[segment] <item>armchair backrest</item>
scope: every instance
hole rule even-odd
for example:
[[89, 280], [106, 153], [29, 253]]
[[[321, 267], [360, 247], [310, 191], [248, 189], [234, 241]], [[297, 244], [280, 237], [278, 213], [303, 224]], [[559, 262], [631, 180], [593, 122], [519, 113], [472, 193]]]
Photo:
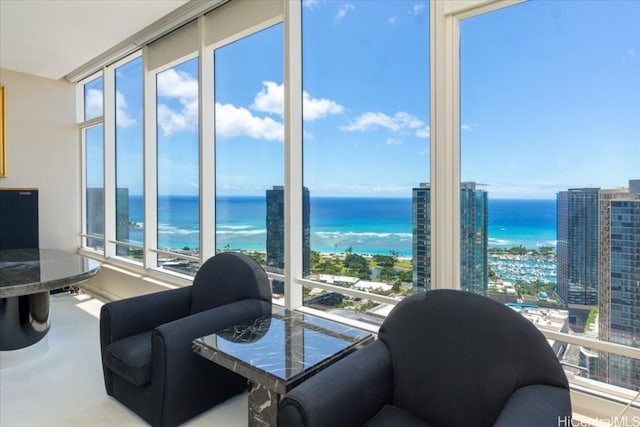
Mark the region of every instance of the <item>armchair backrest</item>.
[[223, 252], [210, 258], [203, 264], [194, 277], [192, 290], [191, 313], [195, 313], [245, 299], [260, 299], [271, 303], [271, 286], [267, 274], [257, 261], [244, 254], [232, 252]]
[[393, 373], [393, 404], [436, 426], [459, 426], [463, 425], [486, 426], [493, 425], [507, 400], [515, 390], [527, 385], [544, 384], [568, 388], [567, 379], [555, 354], [540, 331], [529, 321], [509, 307], [483, 296], [455, 290], [433, 290], [416, 294], [406, 298], [393, 309], [380, 328], [379, 337], [387, 346], [391, 354]]

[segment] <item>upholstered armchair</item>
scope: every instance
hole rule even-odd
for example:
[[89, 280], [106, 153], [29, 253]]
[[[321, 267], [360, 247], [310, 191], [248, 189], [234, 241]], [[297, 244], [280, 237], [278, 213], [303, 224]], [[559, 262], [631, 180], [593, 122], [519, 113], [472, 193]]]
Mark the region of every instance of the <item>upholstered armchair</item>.
[[196, 274], [191, 286], [131, 298], [108, 303], [102, 307], [100, 319], [100, 337], [103, 368], [106, 391], [153, 426], [175, 426], [247, 389], [246, 379], [193, 353], [192, 340], [237, 323], [271, 313], [271, 288], [267, 275], [258, 263], [246, 255], [228, 252], [216, 255], [205, 262]]
[[436, 427], [461, 426], [526, 426], [537, 427], [558, 425], [558, 420], [570, 421], [571, 408], [567, 378], [555, 354], [540, 331], [521, 315], [504, 305], [483, 296], [454, 290], [434, 290], [416, 294], [406, 298], [393, 309], [381, 326], [378, 340], [351, 354], [293, 389], [279, 404], [279, 427], [408, 426], [432, 426]]

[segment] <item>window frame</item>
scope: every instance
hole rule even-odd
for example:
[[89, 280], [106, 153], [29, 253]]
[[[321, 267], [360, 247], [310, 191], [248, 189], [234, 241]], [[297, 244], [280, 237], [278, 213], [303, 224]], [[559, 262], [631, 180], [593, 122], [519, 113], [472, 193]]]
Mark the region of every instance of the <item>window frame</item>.
[[[308, 280], [303, 276], [303, 232], [302, 73], [302, 1], [274, 1], [281, 6], [281, 15], [266, 11], [262, 19], [238, 32], [207, 44], [207, 14], [198, 18], [198, 50], [187, 57], [199, 56], [199, 79], [200, 257], [201, 263], [215, 253], [215, 136], [213, 120], [207, 120], [215, 115], [213, 51], [217, 48], [277, 23], [283, 24], [285, 157], [285, 270], [283, 275], [269, 273], [270, 277], [285, 281], [285, 307], [302, 311], [317, 312], [302, 305], [304, 285], [389, 304], [399, 303], [397, 299]], [[156, 74], [162, 70], [184, 61], [185, 57], [154, 69], [149, 69], [149, 45], [115, 63], [104, 66], [102, 70], [79, 82], [77, 91], [78, 123], [81, 145], [81, 251], [116, 264], [127, 261], [116, 256], [115, 221], [115, 106], [114, 72], [117, 67], [139, 55], [143, 57], [143, 102], [144, 132], [143, 151], [144, 223], [144, 257], [141, 265], [129, 261], [122, 265], [141, 272], [153, 272], [155, 276], [172, 284], [189, 285], [193, 277], [157, 269], [157, 195]], [[430, 91], [429, 96], [430, 110], [431, 246], [431, 289], [445, 288], [460, 289], [460, 85], [459, 28], [461, 20], [520, 3], [526, 0], [453, 0], [429, 2], [430, 12]], [[104, 131], [105, 239], [104, 254], [86, 247], [86, 174], [84, 130], [88, 128], [102, 123]], [[640, 359], [640, 349], [561, 333], [543, 331], [546, 337]], [[84, 84], [103, 75], [103, 115], [84, 122]], [[327, 317], [371, 330], [378, 328], [323, 313]], [[604, 406], [600, 399], [581, 396], [590, 405]], [[571, 379], [573, 383], [590, 388], [582, 379]], [[227, 19], [239, 11], [225, 10]], [[239, 2], [230, 2], [220, 7], [239, 6]]]
[[[103, 163], [105, 158], [104, 153], [105, 140], [104, 133], [104, 79], [103, 72], [99, 71], [89, 76], [77, 85], [76, 90], [76, 103], [77, 107], [76, 118], [78, 123], [78, 127], [80, 146], [81, 166], [80, 171], [80, 186], [81, 184], [80, 199], [81, 218], [80, 225], [81, 227], [79, 237], [80, 243], [80, 247], [93, 253], [104, 256], [104, 252], [97, 251], [87, 245], [88, 239], [100, 240], [100, 238], [89, 234], [87, 230], [87, 193], [87, 170], [86, 157], [87, 153], [86, 140], [86, 131], [90, 128], [98, 126], [102, 126], [103, 130]], [[85, 121], [86, 101], [85, 86], [99, 78], [103, 78], [103, 103], [102, 110], [103, 114]], [[107, 238], [106, 229], [102, 240], [105, 245]], [[103, 175], [103, 186], [107, 184]], [[107, 215], [107, 210], [105, 205], [105, 218]]]

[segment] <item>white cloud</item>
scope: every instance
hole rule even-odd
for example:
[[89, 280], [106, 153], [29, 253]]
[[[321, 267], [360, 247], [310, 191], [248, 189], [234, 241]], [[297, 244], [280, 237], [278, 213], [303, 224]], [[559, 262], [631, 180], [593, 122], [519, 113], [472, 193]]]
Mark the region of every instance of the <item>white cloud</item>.
[[355, 6], [349, 3], [347, 3], [340, 9], [334, 18], [334, 22], [337, 22], [345, 18], [346, 15], [351, 11], [355, 10]]
[[318, 5], [319, 4], [319, 0], [302, 0], [303, 6], [304, 6], [310, 9], [312, 9]]
[[[225, 137], [247, 136], [251, 138], [280, 141], [284, 141], [284, 128], [282, 123], [270, 117], [259, 117], [250, 111], [270, 114], [282, 117], [284, 112], [284, 85], [269, 81], [264, 81], [262, 89], [256, 95], [250, 109], [229, 104], [216, 103], [216, 131]], [[158, 122], [164, 134], [169, 135], [175, 132], [195, 130], [198, 118], [198, 91], [196, 79], [186, 73], [170, 70], [158, 75], [158, 96], [177, 99], [181, 106], [179, 112], [165, 103], [158, 104]], [[341, 114], [345, 109], [333, 100], [314, 98], [304, 91], [303, 100], [304, 119], [312, 121], [323, 118], [332, 114]]]
[[158, 105], [158, 123], [165, 135], [169, 135], [175, 132], [184, 131], [195, 131], [198, 120], [198, 84], [197, 79], [187, 73], [171, 69], [159, 74], [157, 78], [157, 87], [158, 97], [163, 97], [177, 99], [181, 106], [179, 112], [169, 106], [163, 102]]
[[305, 91], [303, 94], [303, 114], [304, 120], [313, 121], [327, 116], [331, 114], [341, 114], [344, 110], [343, 106], [331, 100], [322, 98], [323, 99], [313, 98]]
[[564, 186], [561, 184], [554, 184], [546, 182], [534, 182], [517, 184], [502, 182], [487, 183], [487, 189], [490, 193], [492, 198], [510, 198], [533, 199], [551, 199], [555, 198], [557, 192], [563, 189], [569, 188], [573, 188], [576, 186]]
[[310, 184], [309, 188], [312, 194], [319, 196], [332, 195], [330, 196], [341, 195], [360, 195], [364, 194], [368, 195], [375, 194], [383, 196], [396, 196], [410, 194], [413, 186], [409, 184], [372, 184], [350, 183], [322, 182]]
[[196, 99], [190, 103], [182, 106], [181, 111], [176, 111], [164, 104], [159, 104], [157, 108], [157, 120], [164, 134], [168, 136], [176, 132], [187, 131], [195, 131], [198, 118], [198, 103]]
[[395, 17], [390, 17], [388, 20], [389, 23], [393, 25], [397, 24], [398, 22], [398, 18], [394, 16]]
[[[253, 103], [250, 108], [256, 111], [280, 115], [282, 118], [284, 111], [284, 85], [268, 81], [263, 82], [264, 87], [256, 96]], [[311, 97], [307, 92], [303, 92], [303, 116], [305, 120], [313, 121], [327, 116], [331, 114], [340, 114], [344, 111], [343, 107], [334, 101], [327, 99], [320, 99]]]
[[94, 118], [102, 115], [103, 109], [103, 94], [101, 90], [94, 89], [90, 89], [86, 94], [85, 103], [85, 110], [87, 118]]
[[157, 75], [157, 88], [158, 96], [183, 99], [197, 99], [198, 93], [198, 83], [196, 78], [185, 72], [170, 69]]
[[461, 126], [461, 130], [463, 130], [468, 131], [472, 129], [472, 126], [467, 124], [462, 124]]
[[362, 132], [381, 128], [385, 128], [395, 133], [399, 133], [413, 131], [418, 138], [429, 138], [430, 134], [430, 129], [423, 121], [416, 117], [405, 112], [398, 112], [393, 116], [389, 116], [383, 113], [377, 112], [367, 112], [356, 118], [355, 121], [346, 126], [341, 127], [342, 130], [351, 132], [358, 131]]
[[216, 132], [224, 137], [230, 137], [247, 136], [257, 139], [263, 139], [271, 141], [284, 141], [284, 125], [267, 116], [263, 118], [254, 116], [248, 109], [228, 104], [224, 104], [216, 103]]
[[420, 138], [426, 139], [430, 138], [430, 126], [425, 126], [416, 130], [416, 136]]
[[284, 85], [269, 81], [263, 81], [263, 89], [255, 96], [254, 101], [250, 108], [256, 111], [276, 114], [282, 117], [284, 114]]
[[414, 15], [415, 16], [420, 14], [424, 10], [426, 6], [423, 4], [417, 4], [419, 5], [414, 5], [414, 6], [409, 12], [410, 15]]
[[125, 128], [133, 126], [137, 123], [129, 114], [127, 110], [128, 105], [124, 96], [120, 91], [116, 91], [116, 124], [118, 127]]

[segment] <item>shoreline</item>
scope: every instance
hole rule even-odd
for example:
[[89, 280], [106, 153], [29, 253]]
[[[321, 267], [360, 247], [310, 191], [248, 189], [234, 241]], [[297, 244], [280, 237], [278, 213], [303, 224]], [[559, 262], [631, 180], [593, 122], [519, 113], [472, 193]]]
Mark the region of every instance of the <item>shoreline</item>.
[[[532, 254], [531, 249], [525, 248], [526, 252], [522, 254], [518, 254], [506, 252], [495, 252], [490, 249], [487, 252], [487, 259], [491, 258], [503, 261], [523, 261], [521, 262], [534, 261], [555, 263], [557, 258], [555, 251], [546, 254], [542, 254], [538, 252]], [[372, 259], [376, 256], [394, 256], [390, 254], [366, 253], [354, 251], [350, 252], [320, 252], [311, 250], [316, 253], [322, 258], [329, 259], [343, 259], [349, 254], [359, 255], [367, 259]], [[162, 251], [172, 253], [178, 256], [182, 255], [191, 257], [195, 257], [199, 256], [200, 251], [196, 249], [185, 250], [176, 248], [162, 249]], [[220, 250], [216, 250], [216, 253], [228, 251], [247, 253], [254, 253], [266, 256], [268, 251], [261, 249], [251, 249], [228, 248]], [[395, 257], [398, 262], [410, 262], [414, 257], [398, 255]]]

